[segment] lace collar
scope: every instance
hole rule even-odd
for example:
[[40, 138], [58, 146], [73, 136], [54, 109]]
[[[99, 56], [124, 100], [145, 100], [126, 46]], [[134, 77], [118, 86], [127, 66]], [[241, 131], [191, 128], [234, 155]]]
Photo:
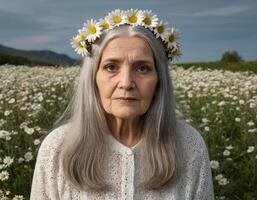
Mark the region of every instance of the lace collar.
[[139, 153], [140, 149], [140, 148], [142, 145], [142, 137], [138, 143], [131, 147], [129, 147], [121, 143], [115, 138], [114, 137], [113, 135], [109, 134], [108, 135], [108, 141], [110, 145], [111, 149], [118, 151], [123, 154], [127, 154], [132, 155], [130, 154], [135, 154]]

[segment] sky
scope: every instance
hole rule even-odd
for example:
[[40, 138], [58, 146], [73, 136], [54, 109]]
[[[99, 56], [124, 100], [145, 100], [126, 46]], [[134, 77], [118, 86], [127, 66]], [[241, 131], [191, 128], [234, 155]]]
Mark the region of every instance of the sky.
[[225, 51], [237, 51], [245, 61], [257, 60], [257, 0], [150, 0], [68, 0], [0, 0], [0, 44], [18, 49], [31, 50], [43, 50], [47, 49], [59, 53], [66, 54], [74, 58], [79, 58], [70, 45], [70, 39], [75, 36], [86, 20], [91, 18], [97, 20], [104, 17], [110, 12], [118, 8], [125, 10], [132, 8], [145, 9], [152, 10], [159, 18], [167, 22], [170, 27], [176, 27], [181, 33], [181, 46], [183, 55], [177, 62], [217, 61], [221, 59], [222, 55]]

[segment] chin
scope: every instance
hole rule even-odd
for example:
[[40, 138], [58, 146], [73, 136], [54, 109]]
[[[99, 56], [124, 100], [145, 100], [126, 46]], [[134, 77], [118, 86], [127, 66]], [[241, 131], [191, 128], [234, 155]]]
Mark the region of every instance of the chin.
[[111, 115], [116, 118], [127, 119], [131, 119], [139, 117], [145, 114], [146, 110], [139, 107], [135, 108], [128, 107], [124, 107], [116, 106], [118, 107], [108, 108], [110, 109], [105, 109], [105, 112], [109, 115]]
[[132, 119], [137, 117], [141, 115], [130, 114], [126, 113], [127, 114], [123, 113], [125, 114], [114, 114], [113, 113], [114, 117], [124, 119]]
[[137, 112], [139, 111], [133, 111], [127, 110], [123, 109], [125, 110], [120, 110], [120, 112], [115, 112], [111, 113], [112, 115], [118, 118], [128, 119], [132, 119], [140, 116], [144, 114], [142, 113]]

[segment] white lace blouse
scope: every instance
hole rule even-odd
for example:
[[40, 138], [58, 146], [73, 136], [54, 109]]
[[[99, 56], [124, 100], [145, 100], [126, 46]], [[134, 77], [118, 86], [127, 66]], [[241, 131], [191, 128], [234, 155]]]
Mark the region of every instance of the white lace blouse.
[[213, 182], [208, 151], [205, 143], [199, 132], [190, 125], [184, 122], [179, 122], [178, 127], [180, 137], [177, 138], [180, 142], [183, 155], [181, 173], [172, 186], [168, 186], [158, 190], [147, 190], [139, 186], [142, 180], [143, 176], [142, 168], [140, 162], [140, 142], [130, 148], [117, 141], [111, 134], [108, 138], [111, 149], [106, 165], [107, 169], [105, 174], [107, 182], [113, 186], [111, 191], [98, 193], [92, 192], [78, 191], [70, 186], [68, 182], [65, 180], [59, 159], [59, 156], [64, 136], [64, 129], [66, 125], [60, 127], [52, 131], [44, 140], [40, 146], [35, 167], [32, 184], [30, 200], [83, 200], [92, 199], [96, 200], [100, 199], [141, 200], [155, 200], [159, 199], [164, 200], [214, 200]]

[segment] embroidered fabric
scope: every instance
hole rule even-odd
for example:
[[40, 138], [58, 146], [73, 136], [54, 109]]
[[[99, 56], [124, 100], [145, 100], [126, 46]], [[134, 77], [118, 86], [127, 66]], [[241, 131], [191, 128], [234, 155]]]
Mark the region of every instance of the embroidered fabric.
[[139, 185], [143, 180], [143, 168], [140, 160], [141, 156], [140, 149], [141, 141], [134, 146], [130, 148], [117, 141], [112, 135], [108, 135], [108, 141], [110, 145], [110, 153], [106, 162], [104, 172], [107, 182], [111, 185], [113, 189], [107, 192], [91, 192], [79, 191], [71, 187], [64, 177], [59, 157], [64, 137], [64, 131], [67, 125], [62, 126], [49, 133], [42, 143], [39, 149], [33, 177], [30, 200], [67, 200], [102, 199], [141, 200], [155, 200], [159, 199], [180, 200], [214, 200], [214, 195], [211, 168], [207, 147], [201, 135], [197, 130], [187, 123], [183, 122], [179, 122], [177, 128], [179, 132], [178, 142], [181, 147], [182, 163], [179, 176], [174, 183], [158, 190], [147, 190]]

